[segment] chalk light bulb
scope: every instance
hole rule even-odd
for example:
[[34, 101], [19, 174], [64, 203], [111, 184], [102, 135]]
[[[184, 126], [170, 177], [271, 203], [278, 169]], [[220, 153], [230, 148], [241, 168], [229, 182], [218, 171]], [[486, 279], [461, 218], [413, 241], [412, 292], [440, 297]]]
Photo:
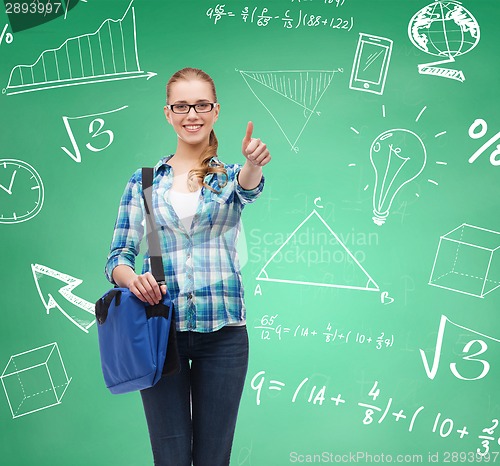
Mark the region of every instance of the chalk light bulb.
[[417, 177], [424, 169], [427, 158], [426, 149], [420, 137], [410, 130], [402, 129], [391, 129], [380, 134], [373, 142], [370, 148], [370, 159], [375, 172], [375, 183], [373, 197], [373, 222], [380, 226], [384, 224], [389, 213], [395, 197], [402, 187]]

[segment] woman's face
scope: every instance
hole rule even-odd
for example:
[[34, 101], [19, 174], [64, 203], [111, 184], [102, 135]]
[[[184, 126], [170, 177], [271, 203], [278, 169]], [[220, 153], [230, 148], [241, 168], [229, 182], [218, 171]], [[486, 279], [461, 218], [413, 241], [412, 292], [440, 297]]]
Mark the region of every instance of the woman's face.
[[[219, 110], [218, 103], [209, 113], [196, 113], [194, 108], [190, 108], [189, 113], [185, 114], [177, 114], [164, 106], [165, 115], [167, 120], [173, 127], [180, 140], [187, 144], [197, 146], [197, 145], [204, 146], [208, 145], [210, 132], [218, 118]], [[168, 99], [168, 104], [193, 104], [205, 102], [213, 103], [215, 100], [210, 83], [197, 79], [191, 80], [181, 80], [176, 82], [171, 85]]]

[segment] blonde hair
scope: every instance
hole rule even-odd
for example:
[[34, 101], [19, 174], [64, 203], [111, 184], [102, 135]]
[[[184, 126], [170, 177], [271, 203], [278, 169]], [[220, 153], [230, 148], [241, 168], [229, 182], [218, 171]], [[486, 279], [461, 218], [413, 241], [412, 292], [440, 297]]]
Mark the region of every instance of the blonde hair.
[[[214, 164], [210, 164], [212, 157], [217, 157], [218, 142], [213, 128], [209, 136], [209, 143], [200, 156], [202, 169], [192, 169], [188, 174], [188, 179], [190, 182], [192, 178], [199, 178], [202, 182], [203, 186], [218, 194], [222, 191], [215, 190], [204, 182], [205, 175], [212, 173], [223, 173], [225, 176], [224, 184], [218, 183], [220, 188], [224, 187], [227, 183], [228, 179], [227, 171], [221, 162], [215, 160]], [[217, 101], [215, 86], [211, 77], [201, 69], [186, 67], [173, 74], [166, 85], [167, 103], [171, 87], [175, 82], [182, 80], [200, 80], [209, 83], [211, 87], [215, 101]]]

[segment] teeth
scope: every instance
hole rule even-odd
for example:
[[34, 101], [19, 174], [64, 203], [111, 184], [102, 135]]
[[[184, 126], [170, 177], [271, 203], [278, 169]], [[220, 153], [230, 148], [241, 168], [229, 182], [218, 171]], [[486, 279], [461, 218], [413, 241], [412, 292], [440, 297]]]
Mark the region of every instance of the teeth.
[[190, 130], [195, 130], [201, 127], [201, 125], [186, 125], [185, 127]]

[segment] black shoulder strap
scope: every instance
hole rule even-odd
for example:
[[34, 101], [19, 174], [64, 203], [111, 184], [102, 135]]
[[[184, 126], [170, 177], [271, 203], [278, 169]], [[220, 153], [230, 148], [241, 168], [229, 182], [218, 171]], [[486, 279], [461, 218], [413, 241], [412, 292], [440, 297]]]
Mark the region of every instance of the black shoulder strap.
[[165, 278], [160, 245], [154, 217], [154, 211], [152, 199], [153, 172], [153, 168], [142, 167], [142, 183], [143, 195], [146, 212], [146, 220], [147, 228], [146, 228], [148, 248], [153, 277], [154, 276], [158, 283], [165, 284]]
[[[159, 284], [165, 284], [165, 279], [161, 253], [161, 248], [155, 224], [154, 215], [154, 210], [152, 200], [153, 168], [142, 168], [142, 175], [143, 195], [146, 211], [147, 233], [147, 237], [149, 253], [151, 263], [152, 273]], [[179, 373], [181, 368], [177, 345], [177, 341], [174, 304], [172, 303], [170, 308], [162, 306], [166, 311], [166, 317], [171, 309], [172, 318], [169, 330], [168, 347], [165, 362], [162, 371], [162, 375], [173, 375]], [[158, 305], [153, 307], [158, 308]]]

